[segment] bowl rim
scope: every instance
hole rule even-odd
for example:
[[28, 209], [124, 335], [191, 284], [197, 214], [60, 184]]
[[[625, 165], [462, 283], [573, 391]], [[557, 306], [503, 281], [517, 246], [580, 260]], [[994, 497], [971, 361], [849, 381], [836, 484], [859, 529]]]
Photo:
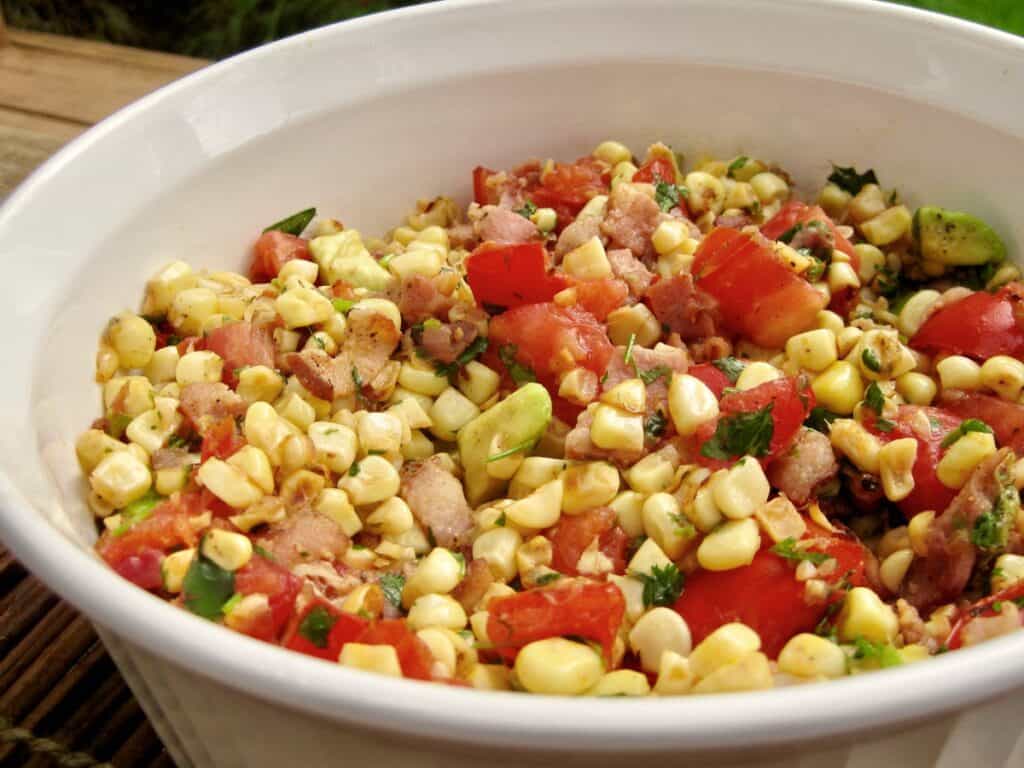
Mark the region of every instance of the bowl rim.
[[[710, 697], [677, 697], [668, 702], [654, 698], [610, 701], [594, 698], [573, 700], [544, 696], [519, 696], [392, 679], [343, 668], [238, 635], [174, 607], [128, 583], [62, 535], [36, 511], [4, 471], [0, 476], [0, 534], [15, 555], [61, 596], [120, 637], [170, 662], [242, 692], [323, 718], [441, 741], [514, 748], [582, 751], [684, 749], [695, 751], [785, 744], [921, 719], [988, 698], [1024, 683], [1024, 633], [911, 666], [814, 685]], [[13, 192], [0, 209], [0, 228], [46, 189], [48, 180], [97, 141], [176, 93], [199, 88], [209, 79], [312, 41], [365, 33], [382, 26], [427, 15], [484, 13], [502, 0], [451, 0], [443, 3], [409, 7], [320, 28], [235, 56], [189, 75], [118, 111], [61, 149]], [[820, 0], [815, 7], [852, 9], [934, 29], [1024, 57], [1024, 39], [974, 23], [873, 0]], [[769, 5], [771, 0], [730, 1], [736, 5]], [[781, 0], [781, 4], [800, 6], [802, 0]], [[586, 5], [585, 0], [569, 0], [568, 5]], [[953, 693], [951, 679], [962, 685]]]

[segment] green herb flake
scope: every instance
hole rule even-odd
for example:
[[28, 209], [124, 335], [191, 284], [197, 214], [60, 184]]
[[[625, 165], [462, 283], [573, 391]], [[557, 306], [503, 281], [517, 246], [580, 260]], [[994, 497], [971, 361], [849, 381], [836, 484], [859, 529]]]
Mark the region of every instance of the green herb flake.
[[535, 580], [535, 585], [540, 586], [544, 586], [562, 578], [562, 574], [555, 572], [550, 572], [539, 575]]
[[360, 471], [360, 467], [358, 462], [354, 462], [347, 471], [348, 477], [357, 477]]
[[188, 440], [180, 435], [174, 434], [169, 437], [167, 443], [168, 448], [175, 448], [186, 449], [188, 446]]
[[861, 360], [867, 370], [877, 373], [881, 370], [881, 363], [875, 351], [869, 348], [864, 348], [861, 356]]
[[308, 612], [300, 623], [298, 628], [299, 634], [315, 646], [322, 649], [327, 647], [329, 633], [338, 619], [323, 607], [318, 605]]
[[499, 348], [499, 357], [508, 370], [509, 374], [515, 383], [519, 385], [536, 381], [536, 377], [532, 369], [518, 362], [517, 357], [518, 348], [514, 345], [508, 344]]
[[995, 600], [991, 605], [992, 611], [998, 614], [1002, 612], [1003, 604], [1001, 600]]
[[227, 615], [241, 602], [244, 596], [240, 593], [236, 592], [221, 608], [222, 614]]
[[498, 518], [495, 521], [495, 525], [498, 527], [505, 527], [507, 522], [506, 512], [502, 511]]
[[149, 489], [145, 495], [125, 506], [120, 513], [121, 521], [117, 528], [111, 534], [116, 537], [123, 535], [138, 523], [148, 518], [159, 503], [166, 498]]
[[346, 314], [355, 306], [356, 302], [353, 300], [341, 298], [332, 298], [332, 304], [335, 310], [340, 313]]
[[235, 592], [235, 578], [233, 573], [222, 568], [199, 553], [192, 561], [183, 581], [184, 606], [192, 612], [207, 619], [217, 619], [221, 614], [222, 608]]
[[666, 212], [678, 206], [680, 202], [680, 198], [681, 188], [673, 184], [659, 179], [655, 185], [655, 200], [662, 211]]
[[993, 430], [982, 420], [972, 418], [962, 421], [960, 425], [945, 436], [941, 443], [941, 448], [945, 449], [950, 447], [962, 437], [970, 432], [975, 432], [992, 434]]
[[635, 333], [631, 333], [628, 340], [623, 358], [626, 365], [628, 365], [632, 362], [634, 345], [635, 345], [636, 335]]
[[653, 440], [661, 436], [665, 431], [668, 421], [667, 417], [659, 410], [654, 412], [644, 423], [644, 432], [646, 437]]
[[399, 573], [383, 573], [379, 579], [379, 584], [383, 592], [385, 597], [395, 608], [402, 608], [402, 592], [405, 582], [405, 577]]
[[524, 451], [527, 451], [532, 448], [536, 440], [531, 438], [517, 445], [486, 458], [485, 463], [489, 463], [500, 460]]
[[760, 410], [748, 413], [741, 413], [722, 418], [718, 422], [715, 433], [701, 448], [701, 455], [710, 458], [722, 460], [730, 460], [736, 457], [748, 455], [757, 457], [766, 455], [774, 432], [774, 422], [772, 416], [773, 402]]
[[833, 170], [827, 180], [835, 184], [843, 190], [852, 195], [857, 195], [866, 184], [878, 184], [878, 180], [874, 171], [870, 169], [862, 174], [858, 173], [854, 167], [843, 167], [833, 164]]
[[885, 668], [902, 665], [903, 661], [902, 657], [898, 650], [890, 644], [873, 642], [859, 636], [854, 641], [855, 650], [852, 658], [860, 660], [876, 660], [881, 668]]
[[771, 548], [772, 552], [789, 561], [794, 562], [801, 562], [806, 561], [810, 562], [814, 565], [819, 565], [834, 557], [827, 553], [801, 549], [797, 548], [795, 538], [789, 537], [779, 542]]
[[485, 352], [488, 346], [488, 338], [480, 336], [476, 338], [452, 363], [444, 364], [438, 364], [435, 368], [435, 373], [440, 376], [446, 376], [450, 377], [455, 374], [462, 368], [474, 359]]
[[867, 388], [865, 392], [865, 402], [868, 408], [874, 411], [878, 416], [882, 415], [885, 404], [885, 399], [881, 389], [876, 382], [872, 382]]
[[742, 169], [749, 161], [748, 156], [738, 156], [727, 166], [727, 176], [730, 178], [734, 178], [735, 171]]
[[672, 513], [671, 518], [676, 525], [675, 534], [686, 540], [692, 540], [697, 534], [695, 526], [685, 517], [679, 513]]
[[300, 235], [306, 228], [316, 215], [317, 209], [312, 207], [291, 215], [265, 228], [263, 232], [277, 231], [296, 236]]
[[642, 380], [645, 385], [650, 385], [659, 378], [664, 377], [669, 378], [671, 374], [671, 369], [667, 366], [662, 365], [643, 371], [638, 372], [638, 377]]
[[839, 414], [833, 412], [822, 406], [815, 406], [810, 412], [804, 423], [805, 426], [825, 434], [829, 434], [831, 424], [836, 419], [841, 418]]
[[273, 554], [257, 543], [253, 545], [253, 550], [255, 554], [263, 558], [272, 562], [277, 561]]
[[538, 209], [536, 205], [531, 200], [526, 200], [522, 208], [515, 211], [517, 213], [527, 219], [530, 219]]
[[804, 228], [804, 223], [798, 222], [781, 234], [777, 239], [781, 243], [789, 244], [798, 233]]
[[643, 590], [642, 597], [645, 608], [673, 605], [679, 597], [683, 589], [685, 580], [684, 576], [672, 562], [664, 566], [653, 565], [650, 574], [635, 572], [629, 574], [635, 579], [643, 583]]
[[713, 360], [712, 364], [722, 372], [728, 379], [731, 384], [735, 384], [739, 376], [745, 368], [745, 364], [734, 357], [729, 356]]

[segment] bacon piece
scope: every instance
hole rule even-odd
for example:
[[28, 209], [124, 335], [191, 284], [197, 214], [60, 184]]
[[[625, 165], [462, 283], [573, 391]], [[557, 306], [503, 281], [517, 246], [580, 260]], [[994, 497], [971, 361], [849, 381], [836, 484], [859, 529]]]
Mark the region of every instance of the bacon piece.
[[658, 280], [647, 290], [647, 300], [656, 318], [674, 332], [678, 333], [683, 341], [694, 341], [719, 335], [718, 326], [720, 319], [716, 300], [695, 286], [692, 276], [687, 273], [680, 273], [671, 278]]
[[205, 339], [206, 349], [215, 352], [224, 360], [224, 368], [226, 380], [233, 381], [236, 375], [235, 371], [244, 367], [261, 365], [269, 367], [274, 367], [274, 342], [271, 328], [266, 325], [256, 325], [247, 321], [238, 321], [214, 329], [208, 333]]
[[432, 317], [447, 318], [448, 312], [455, 302], [451, 295], [441, 291], [437, 281], [429, 279], [421, 275], [416, 274], [403, 279], [398, 298], [398, 306], [404, 321], [410, 324], [421, 322]]
[[154, 470], [182, 467], [193, 462], [193, 460], [189, 452], [181, 448], [160, 448], [154, 452], [151, 458], [152, 466]]
[[334, 560], [344, 555], [349, 546], [349, 540], [338, 524], [329, 517], [309, 509], [302, 509], [281, 522], [273, 524], [267, 532], [257, 542], [272, 555], [274, 561], [289, 570], [298, 564], [324, 560]]
[[490, 241], [503, 244], [522, 243], [537, 239], [539, 232], [535, 224], [529, 219], [512, 210], [491, 205], [486, 205], [481, 210], [481, 216], [474, 224], [474, 230], [481, 241]]
[[610, 360], [602, 387], [602, 391], [607, 391], [628, 379], [637, 378], [640, 373], [652, 374], [661, 368], [663, 373], [646, 384], [646, 405], [648, 415], [657, 410], [667, 413], [666, 406], [668, 394], [668, 386], [673, 372], [684, 373], [688, 370], [689, 364], [688, 356], [685, 349], [660, 344], [654, 349], [636, 346], [632, 350], [630, 363], [625, 363], [625, 348], [620, 346]]
[[290, 353], [284, 357], [285, 364], [307, 391], [314, 396], [323, 400], [331, 401], [335, 398], [349, 394], [353, 391], [354, 385], [350, 371], [341, 370], [344, 360], [339, 364], [338, 359], [332, 358], [322, 350], [307, 349], [300, 352]]
[[634, 256], [629, 249], [612, 249], [607, 252], [607, 256], [614, 274], [626, 282], [629, 287], [631, 294], [638, 298], [643, 297], [654, 280], [654, 276], [639, 259]]
[[351, 363], [348, 371], [352, 378], [356, 378], [351, 369], [355, 367], [360, 381], [366, 384], [372, 381], [385, 366], [401, 340], [401, 333], [389, 317], [379, 312], [355, 309], [349, 313], [346, 334], [342, 343], [342, 352], [337, 359], [347, 358]]
[[214, 423], [226, 418], [234, 418], [245, 414], [247, 407], [245, 401], [226, 385], [220, 382], [194, 382], [184, 386], [181, 391], [179, 408], [201, 435]]
[[638, 258], [651, 257], [653, 250], [651, 243], [651, 235], [659, 222], [662, 213], [657, 203], [637, 185], [624, 183], [618, 185], [611, 191], [604, 220], [600, 226], [601, 232], [608, 237], [613, 247], [627, 248]]
[[421, 336], [421, 344], [425, 352], [432, 358], [437, 361], [445, 364], [454, 362], [473, 342], [478, 334], [476, 326], [464, 321], [458, 321], [454, 323], [431, 327], [424, 329]]
[[441, 459], [435, 456], [423, 461], [406, 463], [401, 470], [402, 480], [400, 494], [406, 501], [415, 518], [430, 531], [439, 545], [450, 548], [458, 548], [468, 542], [473, 523], [470, 508], [466, 500], [462, 483], [442, 466]]
[[600, 448], [593, 443], [590, 436], [590, 430], [593, 419], [593, 413], [589, 409], [581, 412], [577, 418], [576, 424], [568, 433], [565, 438], [565, 455], [567, 459], [608, 460], [621, 466], [628, 466], [643, 457], [645, 451], [616, 451]]
[[554, 249], [555, 262], [560, 262], [563, 256], [596, 236], [600, 236], [602, 216], [598, 215], [585, 215], [581, 214], [572, 222], [565, 227], [559, 236]]
[[839, 469], [829, 438], [825, 435], [812, 429], [804, 428], [798, 433], [795, 443], [789, 451], [775, 459], [768, 468], [768, 478], [771, 484], [787, 495], [790, 500], [798, 506], [807, 503], [812, 497], [815, 489], [835, 477]]
[[481, 558], [470, 561], [467, 566], [465, 576], [452, 592], [452, 597], [458, 601], [468, 614], [473, 612], [487, 590], [494, 582], [494, 578], [486, 560]]

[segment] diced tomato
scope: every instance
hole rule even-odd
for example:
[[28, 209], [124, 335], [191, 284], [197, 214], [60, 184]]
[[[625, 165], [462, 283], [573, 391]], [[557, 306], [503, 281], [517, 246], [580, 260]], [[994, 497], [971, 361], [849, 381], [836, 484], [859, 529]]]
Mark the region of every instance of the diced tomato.
[[[956, 491], [948, 488], [939, 481], [936, 470], [938, 463], [945, 452], [941, 447], [942, 440], [960, 424], [960, 418], [940, 408], [904, 405], [899, 408], [890, 430], [878, 430], [876, 415], [870, 411], [864, 414], [863, 425], [884, 443], [900, 438], [910, 437], [918, 441], [917, 455], [912, 472], [915, 482], [914, 489], [898, 505], [908, 519], [918, 512], [932, 510], [941, 513], [956, 495]], [[923, 435], [915, 428], [929, 424], [929, 432]]]
[[998, 397], [981, 393], [947, 389], [940, 396], [939, 403], [942, 408], [962, 420], [978, 419], [991, 426], [999, 445], [1012, 448], [1018, 456], [1024, 456], [1024, 406], [1004, 400]]
[[556, 582], [553, 587], [534, 589], [491, 600], [488, 607], [489, 614], [487, 633], [500, 655], [508, 661], [513, 660], [519, 649], [531, 642], [545, 638], [573, 635], [601, 644], [607, 662], [611, 659], [612, 647], [625, 613], [625, 602], [621, 591], [613, 584], [574, 580], [564, 584]]
[[569, 285], [569, 281], [562, 275], [549, 272], [547, 253], [541, 243], [530, 243], [503, 245], [487, 242], [475, 249], [466, 262], [467, 280], [479, 305], [491, 305], [509, 308], [550, 301], [554, 295]]
[[608, 191], [610, 181], [601, 164], [590, 156], [578, 159], [574, 164], [556, 163], [553, 169], [542, 176], [539, 185], [527, 189], [527, 197], [540, 208], [546, 207], [554, 209], [558, 218], [557, 230], [560, 230], [573, 221], [578, 213], [590, 199]]
[[[793, 444], [804, 421], [816, 402], [805, 378], [799, 377], [775, 379], [748, 390], [730, 393], [721, 398], [719, 405], [719, 420], [740, 414], [759, 411], [770, 405], [773, 430], [767, 453], [759, 459], [765, 466], [774, 458], [787, 452]], [[699, 426], [696, 435], [696, 444], [701, 446], [713, 437], [717, 428], [717, 420]], [[709, 467], [722, 467], [730, 465], [732, 461], [717, 460], [698, 453], [697, 460]]]
[[[825, 615], [830, 603], [843, 599], [838, 591], [826, 602], [809, 604], [805, 597], [805, 584], [795, 578], [795, 565], [773, 552], [767, 545], [759, 551], [749, 565], [724, 571], [698, 570], [687, 577], [685, 588], [673, 608], [687, 621], [695, 646], [717, 628], [731, 622], [741, 622], [756, 631], [761, 639], [763, 652], [774, 659], [787, 641], [797, 634], [812, 631]], [[845, 578], [851, 586], [864, 585], [866, 553], [862, 545], [852, 536], [831, 533], [809, 522], [804, 539], [816, 539], [812, 551], [828, 553], [838, 561], [835, 571], [824, 579], [834, 586]]]
[[563, 515], [556, 526], [548, 531], [548, 537], [551, 541], [553, 551], [551, 567], [558, 572], [569, 575], [578, 575], [577, 565], [582, 554], [596, 537], [600, 551], [612, 561], [614, 574], [623, 574], [626, 563], [626, 551], [629, 541], [628, 535], [618, 526], [616, 514], [609, 507], [599, 507], [576, 515]]
[[215, 457], [221, 459], [226, 459], [242, 448], [246, 443], [244, 438], [239, 433], [235, 420], [229, 417], [225, 417], [213, 423], [204, 434], [201, 449], [201, 460], [205, 462], [208, 458]]
[[142, 546], [137, 551], [111, 563], [111, 568], [124, 578], [142, 588], [148, 590], [155, 590], [162, 588], [162, 579], [161, 564], [164, 558], [164, 553], [158, 549]]
[[850, 242], [838, 232], [834, 223], [821, 207], [816, 205], [811, 206], [799, 201], [791, 201], [782, 207], [776, 215], [761, 227], [761, 234], [770, 239], [775, 240], [798, 224], [808, 224], [815, 221], [819, 221], [825, 224], [830, 231], [833, 239], [835, 249], [842, 251], [848, 255], [855, 270], [859, 269], [859, 257]]
[[610, 313], [623, 305], [628, 295], [628, 287], [622, 280], [606, 278], [604, 279], [583, 281], [576, 283], [577, 301], [578, 305], [589, 312], [599, 321], [604, 322]]
[[659, 181], [673, 184], [677, 182], [675, 169], [671, 161], [663, 156], [656, 156], [649, 159], [637, 170], [632, 179], [633, 183], [655, 183]]
[[404, 677], [423, 680], [432, 680], [431, 669], [433, 662], [433, 657], [428, 647], [407, 625], [402, 619], [376, 621], [359, 637], [358, 642], [371, 645], [392, 645], [396, 650]]
[[488, 187], [487, 182], [488, 178], [497, 172], [482, 166], [476, 166], [473, 170], [472, 176], [473, 180], [474, 199], [479, 205], [494, 204], [498, 203], [498, 196], [493, 188]]
[[[327, 660], [337, 662], [342, 649], [347, 642], [357, 642], [370, 625], [366, 620], [354, 615], [342, 612], [326, 601], [322, 600], [314, 600], [292, 624], [282, 644], [289, 649]], [[325, 638], [323, 647], [312, 641], [299, 630], [302, 624], [313, 611], [318, 609], [327, 614], [332, 625]]]
[[204, 511], [209, 511], [214, 518], [219, 518], [223, 519], [235, 515], [238, 511], [216, 496], [209, 489], [204, 487], [199, 493], [201, 501], [200, 509]]
[[725, 228], [712, 231], [701, 244], [695, 256], [694, 273], [699, 275], [698, 287], [718, 301], [723, 323], [732, 331], [768, 348], [781, 348], [789, 337], [813, 327], [819, 311], [826, 306], [826, 299], [805, 280], [788, 269], [767, 245], [751, 236]]
[[716, 397], [721, 398], [724, 390], [732, 385], [728, 377], [717, 367], [710, 363], [703, 363], [690, 367], [687, 371], [688, 374], [700, 380], [712, 390]]
[[277, 276], [282, 266], [287, 262], [294, 259], [311, 260], [306, 239], [278, 231], [264, 232], [253, 245], [253, 259], [250, 269], [250, 276], [253, 282], [267, 282]]
[[223, 382], [233, 387], [237, 382], [237, 370], [244, 367], [261, 365], [273, 368], [275, 361], [275, 351], [272, 333], [268, 326], [257, 326], [247, 321], [238, 321], [211, 330], [206, 336], [205, 347], [223, 359]]
[[[150, 574], [152, 556], [141, 554], [149, 550], [166, 553], [183, 546], [188, 547], [194, 546], [197, 541], [197, 536], [189, 521], [189, 516], [198, 511], [199, 494], [181, 494], [158, 504], [147, 518], [136, 523], [120, 535], [116, 535], [111, 531], [104, 531], [97, 543], [97, 553], [116, 570], [123, 568], [128, 571], [143, 574]], [[143, 558], [131, 564], [124, 564], [132, 557]]]
[[[1014, 603], [1019, 606], [1024, 598], [1024, 582], [1019, 582], [978, 601], [966, 609], [962, 610], [954, 623], [946, 641], [945, 646], [951, 651], [963, 646], [963, 633], [967, 626], [977, 618], [988, 618], [998, 615], [1003, 608], [996, 604], [1009, 603]], [[1019, 614], [1020, 623], [1024, 628], [1024, 609]]]
[[279, 565], [264, 557], [257, 555], [235, 573], [235, 591], [241, 595], [262, 594], [267, 595], [270, 609], [268, 613], [258, 617], [245, 633], [257, 638], [270, 642], [276, 642], [293, 615], [295, 602], [303, 581]]
[[934, 353], [940, 352], [963, 355], [982, 360], [997, 355], [1024, 356], [1024, 329], [1019, 325], [1014, 311], [1016, 292], [1005, 288], [995, 294], [979, 291], [940, 309], [930, 316], [909, 342], [914, 349]]

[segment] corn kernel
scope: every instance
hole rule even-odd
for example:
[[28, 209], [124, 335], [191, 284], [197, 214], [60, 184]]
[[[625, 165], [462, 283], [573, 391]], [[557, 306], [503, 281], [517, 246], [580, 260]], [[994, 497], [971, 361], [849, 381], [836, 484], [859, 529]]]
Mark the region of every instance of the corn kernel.
[[223, 360], [213, 352], [207, 351], [189, 352], [181, 357], [176, 367], [175, 376], [177, 382], [181, 387], [191, 383], [208, 382], [220, 382], [223, 368]]
[[768, 500], [770, 485], [759, 462], [752, 458], [746, 456], [721, 475], [717, 475], [711, 486], [716, 506], [725, 517], [736, 520], [750, 517], [763, 504]]
[[860, 223], [860, 229], [869, 243], [876, 246], [887, 245], [894, 242], [910, 232], [912, 217], [910, 212], [904, 205], [897, 205], [887, 209], [868, 220]]
[[882, 213], [886, 208], [884, 194], [877, 184], [865, 184], [849, 203], [849, 214], [854, 222], [864, 222]]
[[401, 667], [396, 649], [390, 645], [369, 645], [350, 641], [343, 646], [339, 658], [339, 663], [343, 666], [393, 677], [402, 677]]
[[595, 507], [607, 505], [618, 493], [620, 481], [618, 470], [608, 462], [585, 462], [570, 467], [564, 471], [561, 478], [564, 490], [561, 499], [561, 509], [568, 514], [575, 514]]
[[589, 646], [561, 638], [549, 638], [529, 643], [518, 652], [514, 668], [516, 676], [523, 688], [532, 693], [555, 695], [579, 695], [596, 685], [603, 673], [603, 666], [600, 656]]
[[684, 512], [694, 525], [703, 533], [709, 533], [719, 525], [724, 519], [714, 500], [714, 495], [709, 483], [697, 491], [691, 504], [684, 507]]
[[656, 252], [660, 255], [665, 255], [673, 251], [690, 238], [690, 229], [683, 221], [676, 219], [666, 219], [657, 226], [651, 236], [652, 243]]
[[805, 678], [837, 678], [845, 675], [847, 659], [845, 654], [838, 645], [822, 637], [808, 633], [801, 633], [790, 639], [780, 652], [778, 659], [779, 672]]
[[650, 692], [650, 685], [645, 675], [634, 670], [624, 669], [618, 669], [604, 674], [593, 687], [584, 693], [589, 696], [647, 696]]
[[779, 495], [760, 506], [754, 511], [754, 517], [758, 522], [762, 530], [776, 543], [789, 538], [800, 540], [806, 531], [806, 522], [786, 496]]
[[1024, 580], [1024, 556], [1006, 553], [997, 558], [991, 578], [991, 589], [993, 593], [1006, 589]]
[[898, 594], [900, 586], [914, 558], [914, 552], [909, 549], [901, 549], [887, 556], [881, 563], [879, 567], [879, 578], [883, 585], [893, 594]]
[[618, 524], [632, 539], [643, 534], [642, 509], [644, 495], [632, 490], [621, 491], [608, 505], [616, 513]]
[[459, 370], [457, 377], [457, 385], [460, 391], [470, 400], [478, 406], [490, 399], [497, 392], [500, 381], [500, 375], [490, 368], [475, 360], [469, 362]]
[[917, 455], [918, 441], [913, 438], [904, 438], [891, 441], [879, 450], [878, 459], [881, 478], [884, 491], [887, 499], [894, 502], [902, 501], [912, 492], [915, 482], [912, 472]]
[[482, 559], [486, 561], [494, 577], [500, 581], [507, 582], [519, 575], [515, 557], [516, 553], [523, 542], [520, 533], [511, 527], [496, 527], [477, 536], [472, 547], [473, 559]]
[[628, 636], [630, 648], [639, 656], [644, 670], [650, 672], [657, 672], [660, 666], [662, 654], [668, 650], [685, 657], [690, 653], [692, 645], [690, 630], [683, 618], [673, 609], [665, 607], [655, 607], [643, 615], [631, 629]]
[[251, 445], [245, 445], [226, 460], [228, 464], [238, 469], [261, 490], [267, 494], [273, 494], [275, 486], [274, 482], [273, 469], [267, 456], [262, 450]]
[[774, 366], [765, 362], [757, 361], [746, 365], [736, 380], [736, 388], [742, 391], [749, 390], [768, 382], [776, 380], [782, 377], [782, 372]]
[[761, 640], [756, 632], [742, 623], [734, 622], [723, 625], [715, 630], [695, 647], [689, 657], [689, 663], [694, 675], [700, 678], [706, 677], [723, 667], [733, 664], [751, 653], [758, 651], [761, 646]]
[[218, 301], [215, 293], [207, 288], [188, 288], [177, 293], [174, 297], [167, 315], [169, 321], [177, 330], [186, 335], [198, 335], [202, 333], [205, 324], [209, 318], [216, 314]]
[[615, 344], [621, 346], [626, 346], [633, 335], [635, 344], [644, 347], [651, 347], [660, 339], [662, 330], [660, 323], [647, 306], [641, 302], [631, 306], [623, 307], [613, 310], [606, 318], [609, 339]]
[[786, 343], [786, 355], [801, 368], [809, 371], [818, 372], [824, 371], [838, 359], [838, 351], [835, 334], [830, 330], [822, 328], [794, 335]]
[[292, 329], [306, 327], [327, 321], [335, 312], [333, 305], [325, 296], [311, 286], [298, 284], [291, 287], [275, 299], [275, 308], [288, 329]]
[[408, 612], [407, 621], [408, 626], [415, 631], [429, 627], [443, 627], [455, 630], [463, 629], [467, 624], [468, 620], [465, 612], [461, 605], [454, 599], [447, 595], [428, 593], [417, 598], [412, 604]]
[[182, 592], [184, 578], [191, 565], [196, 550], [192, 548], [177, 551], [166, 556], [161, 563], [161, 573], [164, 590], [173, 594]]
[[914, 553], [922, 557], [927, 556], [928, 552], [927, 533], [935, 517], [935, 512], [931, 510], [927, 510], [914, 515], [909, 522], [907, 528], [909, 543]]
[[648, 538], [644, 540], [631, 559], [626, 570], [632, 574], [652, 575], [654, 567], [665, 568], [673, 563], [666, 554], [653, 539]]
[[671, 651], [664, 651], [662, 655], [653, 692], [657, 695], [681, 695], [689, 692], [696, 681], [696, 677], [693, 673], [687, 658]]
[[529, 456], [524, 459], [510, 485], [509, 494], [512, 498], [522, 498], [540, 486], [559, 477], [569, 464], [566, 460], [537, 456]]
[[618, 587], [625, 601], [625, 616], [628, 622], [635, 623], [644, 613], [647, 609], [643, 601], [644, 583], [634, 575], [624, 576], [609, 574], [606, 580]]
[[437, 397], [431, 409], [430, 416], [432, 422], [431, 431], [440, 439], [448, 441], [454, 441], [459, 430], [479, 415], [481, 411], [474, 403], [453, 387], [448, 387]]
[[981, 368], [978, 364], [969, 358], [958, 355], [952, 355], [938, 362], [935, 367], [943, 389], [959, 389], [969, 391], [979, 389], [982, 385]]
[[390, 461], [381, 456], [370, 455], [353, 465], [339, 483], [338, 487], [345, 490], [353, 504], [359, 506], [381, 502], [397, 493], [400, 485], [400, 478], [397, 471]]
[[996, 355], [986, 360], [981, 367], [981, 382], [983, 386], [997, 393], [1002, 399], [1017, 403], [1024, 388], [1024, 363], [1012, 357], [1004, 355]]
[[702, 541], [697, 550], [697, 559], [700, 565], [707, 570], [718, 571], [728, 570], [750, 564], [760, 547], [760, 535], [757, 523], [752, 517], [740, 520], [730, 520], [708, 534]]
[[830, 439], [833, 447], [855, 464], [860, 470], [869, 474], [879, 474], [879, 453], [881, 449], [881, 445], [877, 438], [857, 422], [851, 419], [838, 419], [832, 422], [830, 433]]
[[644, 444], [644, 428], [642, 416], [630, 414], [608, 405], [601, 404], [595, 409], [590, 435], [592, 442], [598, 447], [612, 450], [629, 451], [642, 451]]
[[332, 471], [341, 474], [346, 473], [352, 465], [356, 456], [358, 441], [355, 433], [347, 427], [333, 422], [318, 421], [309, 425], [307, 432], [319, 457]]
[[604, 162], [613, 167], [622, 162], [629, 162], [632, 158], [632, 154], [628, 147], [618, 141], [607, 140], [599, 144], [592, 152], [592, 156]]
[[675, 560], [682, 556], [692, 540], [694, 532], [686, 523], [685, 519], [681, 516], [679, 503], [675, 497], [665, 492], [651, 494], [643, 503], [642, 511], [643, 529], [647, 536], [658, 544], [668, 557]]
[[198, 470], [197, 478], [202, 485], [207, 488], [218, 498], [230, 506], [241, 509], [249, 506], [260, 500], [263, 496], [263, 491], [248, 478], [243, 471], [219, 459], [212, 457], [203, 463]]
[[860, 288], [860, 279], [857, 273], [853, 268], [851, 264], [838, 261], [833, 261], [828, 268], [827, 278], [829, 290], [832, 295], [836, 295], [842, 291], [850, 288], [855, 289]]
[[386, 500], [377, 507], [366, 519], [366, 527], [370, 532], [388, 537], [399, 536], [413, 527], [414, 521], [412, 513], [405, 501], [397, 496]]
[[956, 489], [962, 488], [978, 464], [995, 453], [997, 449], [994, 437], [991, 433], [975, 432], [968, 432], [955, 441], [942, 457], [936, 467], [936, 475], [947, 488]]
[[642, 380], [638, 378], [631, 378], [623, 381], [601, 394], [601, 402], [618, 408], [631, 414], [643, 414], [646, 410], [646, 388]]
[[695, 377], [685, 374], [673, 373], [670, 384], [668, 400], [669, 410], [676, 429], [680, 435], [687, 436], [694, 434], [699, 426], [712, 420], [718, 416], [719, 410], [717, 398], [707, 385]]
[[858, 637], [877, 643], [889, 643], [894, 640], [899, 628], [898, 620], [892, 608], [883, 602], [875, 592], [866, 587], [855, 587], [847, 593], [837, 621], [838, 637], [844, 642], [852, 642]]
[[229, 521], [239, 530], [247, 532], [260, 525], [267, 525], [280, 522], [286, 518], [286, 511], [283, 503], [278, 497], [267, 496], [256, 503], [246, 508], [244, 512], [230, 516]]
[[912, 371], [899, 376], [896, 380], [897, 391], [909, 404], [926, 406], [931, 404], [937, 393], [937, 386], [931, 377], [922, 373]]
[[202, 555], [223, 569], [229, 571], [235, 571], [243, 567], [251, 560], [253, 552], [252, 543], [248, 537], [242, 534], [219, 529], [211, 529], [203, 538], [200, 547]]
[[118, 450], [105, 455], [90, 473], [89, 480], [93, 491], [104, 501], [116, 508], [121, 508], [141, 497], [150, 489], [152, 480], [149, 468], [131, 452], [127, 450]]
[[415, 366], [408, 362], [403, 362], [399, 373], [398, 382], [403, 388], [417, 394], [435, 397], [449, 388], [449, 382], [447, 376], [439, 376], [433, 368], [426, 368]]
[[525, 497], [518, 500], [506, 507], [504, 511], [508, 519], [515, 525], [525, 529], [540, 529], [549, 527], [555, 524], [560, 517], [564, 502], [564, 486], [562, 478], [558, 478], [543, 485]]
[[666, 490], [671, 486], [675, 476], [676, 468], [670, 460], [660, 451], [649, 454], [632, 466], [625, 474], [626, 479], [630, 487], [635, 491], [648, 494]]
[[589, 240], [563, 256], [562, 267], [566, 273], [580, 280], [593, 280], [611, 277], [613, 273], [600, 238], [596, 235]]
[[749, 182], [759, 200], [765, 205], [788, 198], [789, 192], [788, 184], [779, 176], [773, 173], [765, 171], [757, 174], [751, 178]]

